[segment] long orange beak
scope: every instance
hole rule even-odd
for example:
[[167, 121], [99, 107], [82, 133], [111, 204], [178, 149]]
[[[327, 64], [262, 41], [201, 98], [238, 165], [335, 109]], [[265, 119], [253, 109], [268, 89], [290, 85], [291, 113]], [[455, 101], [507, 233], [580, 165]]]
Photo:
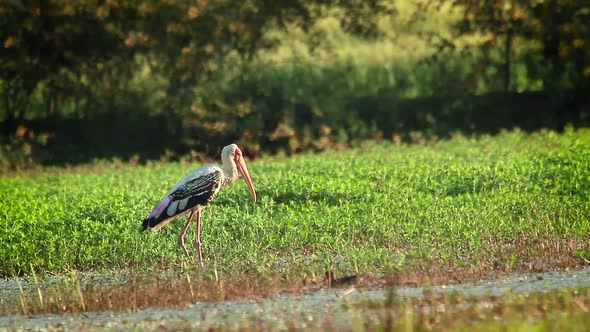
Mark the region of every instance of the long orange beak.
[[248, 169], [244, 160], [243, 157], [242, 157], [237, 160], [236, 159], [236, 164], [239, 171], [242, 175], [247, 184], [252, 197], [255, 203], [256, 201], [256, 194]]

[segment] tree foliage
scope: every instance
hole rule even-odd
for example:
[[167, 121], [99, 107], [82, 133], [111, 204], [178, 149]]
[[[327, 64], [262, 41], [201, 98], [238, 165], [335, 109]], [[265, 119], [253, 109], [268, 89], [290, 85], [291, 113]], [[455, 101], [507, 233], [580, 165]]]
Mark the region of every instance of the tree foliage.
[[[130, 74], [139, 65], [134, 56], [140, 55], [146, 59], [153, 70], [168, 80], [167, 93], [171, 96], [180, 95], [200, 80], [219, 70], [219, 66], [228, 65], [220, 62], [227, 54], [235, 53], [243, 57], [251, 56], [256, 49], [270, 45], [261, 44], [263, 32], [271, 28], [286, 28], [290, 23], [305, 27], [322, 15], [324, 9], [339, 6], [356, 19], [345, 22], [346, 26], [359, 33], [369, 32], [376, 29], [367, 16], [383, 7], [381, 1], [338, 0], [298, 0], [288, 1], [254, 0], [239, 2], [224, 0], [172, 1], [166, 0], [126, 1], [45, 0], [31, 1], [11, 0], [0, 4], [1, 75], [2, 97], [11, 102], [3, 107], [7, 117], [12, 118], [18, 113], [22, 119], [22, 104], [16, 101], [30, 95], [40, 83], [44, 83], [50, 98], [84, 98], [82, 93], [71, 87], [82, 84], [95, 85], [116, 71], [118, 80]], [[73, 93], [73, 96], [57, 96], [64, 93]], [[353, 15], [362, 10], [366, 16]], [[62, 89], [64, 84], [72, 85], [67, 89]]]
[[[530, 70], [536, 78], [543, 80], [545, 89], [576, 88], [588, 87], [590, 77], [590, 0], [539, 0], [535, 1], [519, 0], [432, 0], [425, 2], [426, 7], [450, 5], [456, 10], [462, 12], [462, 17], [456, 24], [455, 36], [476, 35], [485, 36], [487, 40], [482, 47], [489, 50], [493, 44], [503, 43], [504, 53], [503, 61], [505, 78], [505, 90], [509, 90], [511, 73], [510, 68], [513, 53], [519, 48], [519, 43], [535, 42], [538, 46], [535, 52], [531, 52], [531, 56], [535, 55], [545, 60], [549, 70]], [[453, 42], [445, 45], [453, 47]]]
[[[28, 0], [6, 0], [0, 3], [0, 122], [2, 126], [0, 160], [7, 150], [54, 140], [58, 148], [65, 151], [72, 145], [95, 154], [99, 147], [115, 146], [135, 150], [139, 147], [152, 146], [161, 153], [165, 148], [203, 149], [205, 138], [223, 141], [241, 139], [251, 142], [257, 152], [262, 144], [275, 145], [276, 133], [294, 130], [293, 124], [299, 124], [297, 135], [302, 135], [297, 146], [313, 146], [308, 139], [324, 138], [326, 131], [345, 137], [370, 132], [379, 118], [363, 116], [371, 105], [379, 105], [379, 113], [388, 119], [402, 118], [391, 102], [411, 81], [419, 85], [429, 81], [442, 92], [449, 86], [462, 87], [453, 77], [464, 77], [465, 70], [456, 73], [456, 62], [441, 60], [430, 77], [410, 78], [413, 69], [394, 70], [367, 68], [367, 74], [386, 77], [370, 97], [361, 91], [348, 92], [360, 71], [354, 66], [332, 64], [337, 73], [328, 68], [300, 70], [307, 77], [293, 76], [298, 81], [287, 84], [242, 70], [262, 49], [270, 49], [284, 41], [268, 37], [268, 32], [295, 29], [307, 31], [327, 15], [337, 19], [340, 28], [363, 39], [386, 39], [382, 18], [395, 16], [397, 7], [395, 0], [250, 0], [238, 2], [227, 0]], [[422, 0], [415, 17], [437, 7], [451, 7], [463, 14], [454, 27], [454, 37], [483, 36], [485, 43], [476, 45], [486, 61], [494, 49], [504, 49], [502, 57], [484, 65], [504, 72], [504, 91], [511, 91], [513, 54], [519, 53], [531, 58], [527, 76], [543, 82], [543, 88], [553, 91], [574, 88], [582, 91], [587, 88], [590, 76], [590, 9], [586, 1], [562, 0], [531, 1], [513, 0]], [[456, 40], [439, 38], [441, 49], [455, 52]], [[313, 81], [313, 73], [319, 71], [334, 76], [319, 84]], [[481, 65], [464, 56], [473, 76], [478, 75]], [[283, 69], [264, 68], [264, 73], [272, 76]], [[310, 50], [323, 39], [312, 36]], [[404, 127], [401, 123], [387, 124], [388, 129]], [[433, 91], [431, 87], [420, 87], [420, 91]], [[392, 85], [391, 76], [398, 86]]]

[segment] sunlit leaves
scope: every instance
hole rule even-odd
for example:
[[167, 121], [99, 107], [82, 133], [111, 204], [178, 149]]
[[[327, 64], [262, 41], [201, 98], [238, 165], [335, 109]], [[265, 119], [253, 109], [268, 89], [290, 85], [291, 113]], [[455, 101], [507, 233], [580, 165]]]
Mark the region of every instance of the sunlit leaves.
[[[489, 49], [491, 44], [502, 45], [505, 50], [503, 61], [507, 69], [511, 64], [512, 53], [522, 52], [521, 44], [525, 41], [529, 41], [540, 46], [527, 51], [532, 54], [542, 55], [552, 68], [543, 76], [539, 78], [545, 81], [546, 88], [562, 88], [567, 85], [574, 86], [582, 86], [589, 83], [584, 71], [590, 54], [587, 47], [583, 47], [590, 39], [590, 12], [588, 8], [588, 4], [583, 1], [513, 1], [509, 0], [491, 1], [467, 0], [452, 1], [440, 0], [430, 0], [425, 2], [431, 5], [435, 4], [440, 6], [444, 4], [451, 3], [455, 9], [462, 13], [462, 18], [457, 25], [458, 29], [457, 35], [487, 36], [488, 41], [483, 47]], [[555, 83], [560, 79], [559, 85]]]

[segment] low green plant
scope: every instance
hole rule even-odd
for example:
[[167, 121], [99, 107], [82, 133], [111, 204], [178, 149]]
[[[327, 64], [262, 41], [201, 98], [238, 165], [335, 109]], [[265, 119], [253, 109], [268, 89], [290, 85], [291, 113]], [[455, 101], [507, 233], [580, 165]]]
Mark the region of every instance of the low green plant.
[[[529, 134], [517, 130], [493, 136], [473, 137], [458, 135], [449, 140], [415, 145], [385, 143], [366, 143], [363, 148], [302, 155], [288, 159], [278, 157], [261, 159], [251, 163], [250, 168], [259, 199], [254, 205], [248, 198], [247, 188], [242, 181], [225, 188], [203, 213], [203, 234], [205, 270], [226, 274], [278, 274], [294, 280], [311, 275], [323, 275], [327, 265], [336, 270], [370, 274], [395, 271], [408, 272], [439, 268], [441, 274], [452, 267], [471, 271], [529, 269], [576, 265], [583, 261], [578, 253], [588, 251], [588, 233], [590, 226], [590, 131], [571, 129], [562, 134], [546, 131]], [[185, 257], [176, 240], [184, 223], [176, 220], [158, 233], [140, 231], [141, 222], [172, 185], [199, 164], [195, 163], [155, 163], [148, 166], [121, 165], [114, 167], [80, 169], [55, 175], [55, 171], [33, 175], [0, 178], [0, 276], [30, 275], [32, 269], [43, 274], [79, 270], [184, 266], [188, 269], [199, 269], [193, 257]]]

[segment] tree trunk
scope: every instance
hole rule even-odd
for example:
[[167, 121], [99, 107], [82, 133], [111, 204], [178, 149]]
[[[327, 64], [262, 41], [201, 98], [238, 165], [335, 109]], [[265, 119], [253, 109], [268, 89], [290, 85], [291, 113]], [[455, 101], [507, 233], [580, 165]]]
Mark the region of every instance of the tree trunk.
[[3, 135], [5, 139], [9, 138], [16, 128], [16, 119], [14, 111], [10, 104], [10, 98], [7, 93], [4, 96], [4, 107], [6, 111], [6, 117], [3, 128]]
[[513, 35], [513, 30], [509, 29], [506, 35], [504, 54], [504, 85], [503, 89], [506, 94], [510, 91], [511, 77], [511, 54]]

